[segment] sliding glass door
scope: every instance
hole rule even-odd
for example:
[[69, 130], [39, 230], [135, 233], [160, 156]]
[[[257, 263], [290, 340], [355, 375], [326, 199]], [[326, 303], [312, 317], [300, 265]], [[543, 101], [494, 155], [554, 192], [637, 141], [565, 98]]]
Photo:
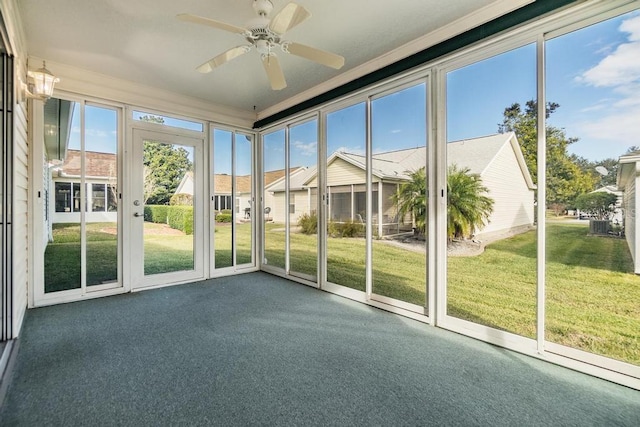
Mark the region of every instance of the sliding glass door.
[[427, 271], [426, 267], [427, 253], [428, 196], [427, 153], [427, 86], [425, 82], [387, 91], [371, 99], [371, 168], [370, 172], [372, 201], [371, 224], [376, 239], [372, 246], [372, 298], [427, 315]]
[[121, 117], [119, 109], [53, 98], [44, 105], [43, 114], [44, 130], [43, 199], [43, 211], [42, 238], [45, 243], [43, 296], [54, 297], [59, 293], [83, 294], [90, 291], [122, 286], [120, 249], [122, 245], [120, 219], [120, 189], [119, 124]]
[[318, 125], [317, 118], [290, 125], [286, 128], [266, 133], [263, 137], [264, 169], [263, 186], [263, 199], [264, 243], [262, 264], [269, 270], [298, 277], [310, 282], [317, 282], [318, 257], [317, 253], [318, 241], [317, 229], [318, 219], [318, 210], [317, 157]]
[[[536, 154], [537, 147], [535, 107], [536, 91], [536, 51], [534, 43], [483, 60], [450, 70], [446, 75], [446, 89], [447, 219], [446, 323], [453, 327], [487, 333], [501, 340], [517, 340], [516, 336], [536, 338], [537, 286], [535, 211], [536, 205]], [[534, 108], [526, 123], [515, 122], [514, 117]]]
[[214, 127], [212, 133], [211, 190], [210, 201], [211, 199], [212, 251], [211, 274], [216, 275], [221, 272], [254, 266], [254, 225], [256, 221], [253, 172], [254, 152], [253, 135]]

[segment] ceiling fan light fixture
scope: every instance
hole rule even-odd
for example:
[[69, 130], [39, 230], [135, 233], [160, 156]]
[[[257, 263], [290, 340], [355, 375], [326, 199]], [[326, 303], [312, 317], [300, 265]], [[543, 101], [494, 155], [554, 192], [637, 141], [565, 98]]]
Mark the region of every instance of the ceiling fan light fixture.
[[254, 10], [256, 14], [262, 17], [264, 17], [268, 16], [273, 9], [273, 5], [271, 1], [269, 0], [254, 0], [252, 5]]
[[272, 53], [272, 45], [266, 40], [257, 40], [255, 43], [256, 50], [262, 55], [271, 55]]

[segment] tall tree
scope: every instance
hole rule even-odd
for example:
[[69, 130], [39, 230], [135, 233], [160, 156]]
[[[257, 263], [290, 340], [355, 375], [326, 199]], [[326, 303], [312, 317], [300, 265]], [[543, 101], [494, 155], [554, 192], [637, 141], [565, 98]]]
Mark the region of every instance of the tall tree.
[[169, 144], [152, 141], [145, 141], [144, 152], [145, 182], [145, 195], [146, 203], [151, 204], [169, 204], [170, 198], [175, 192], [185, 174], [192, 169], [192, 163], [189, 159], [189, 153], [184, 148]]
[[[583, 170], [573, 161], [568, 152], [569, 145], [578, 142], [577, 138], [567, 137], [564, 129], [547, 125], [546, 130], [547, 174], [546, 179], [547, 205], [558, 205], [567, 206], [572, 204], [577, 196], [593, 190], [600, 179], [594, 174]], [[535, 182], [537, 182], [537, 112], [538, 106], [535, 100], [526, 101], [524, 108], [517, 102], [504, 109], [503, 123], [499, 124], [499, 133], [512, 132], [516, 134], [528, 168]], [[547, 118], [559, 108], [559, 104], [551, 102], [546, 105], [545, 114]]]
[[[186, 172], [191, 171], [193, 166], [187, 150], [179, 146], [153, 141], [144, 141], [143, 159], [144, 171], [144, 195], [146, 204], [169, 204], [170, 198], [175, 192]], [[162, 117], [154, 116], [144, 116], [139, 119], [143, 121], [162, 124], [164, 121]]]

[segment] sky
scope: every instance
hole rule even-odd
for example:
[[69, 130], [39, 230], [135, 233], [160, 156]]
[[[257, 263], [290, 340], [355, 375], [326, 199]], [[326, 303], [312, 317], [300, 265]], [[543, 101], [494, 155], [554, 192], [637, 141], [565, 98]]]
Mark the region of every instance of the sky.
[[[621, 156], [631, 146], [640, 145], [640, 18], [640, 12], [635, 11], [550, 40], [546, 44], [546, 98], [561, 105], [548, 120], [549, 125], [564, 129], [568, 137], [579, 138], [568, 148], [570, 152], [594, 161]], [[447, 141], [453, 141], [496, 133], [505, 108], [515, 103], [523, 104], [536, 97], [536, 48], [531, 44], [449, 72], [446, 77], [447, 101]], [[372, 132], [374, 152], [411, 148], [426, 145], [426, 105], [427, 87], [423, 84], [374, 100]], [[328, 154], [343, 151], [364, 154], [365, 116], [364, 104], [357, 104], [330, 114], [327, 120]], [[115, 111], [88, 106], [86, 115], [87, 149], [110, 152], [115, 146], [116, 130]], [[316, 166], [318, 124], [314, 121], [291, 127], [291, 166]], [[265, 136], [265, 170], [284, 169], [284, 131], [279, 131]], [[219, 173], [230, 173], [229, 153], [222, 146], [218, 150], [220, 160], [213, 165]], [[79, 147], [80, 125], [76, 113], [69, 147]], [[166, 125], [186, 127], [201, 124], [165, 118]], [[221, 145], [230, 146], [223, 135], [217, 135]], [[238, 173], [245, 169], [244, 162], [238, 162]]]

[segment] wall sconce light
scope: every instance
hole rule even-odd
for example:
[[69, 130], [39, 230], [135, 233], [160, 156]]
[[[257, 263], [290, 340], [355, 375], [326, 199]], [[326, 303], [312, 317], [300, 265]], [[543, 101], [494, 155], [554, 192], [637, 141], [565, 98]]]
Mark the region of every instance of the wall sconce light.
[[32, 71], [28, 71], [28, 83], [26, 84], [24, 89], [26, 97], [44, 100], [50, 99], [53, 93], [55, 84], [61, 80], [56, 77], [48, 70], [46, 68], [44, 60], [42, 68]]

